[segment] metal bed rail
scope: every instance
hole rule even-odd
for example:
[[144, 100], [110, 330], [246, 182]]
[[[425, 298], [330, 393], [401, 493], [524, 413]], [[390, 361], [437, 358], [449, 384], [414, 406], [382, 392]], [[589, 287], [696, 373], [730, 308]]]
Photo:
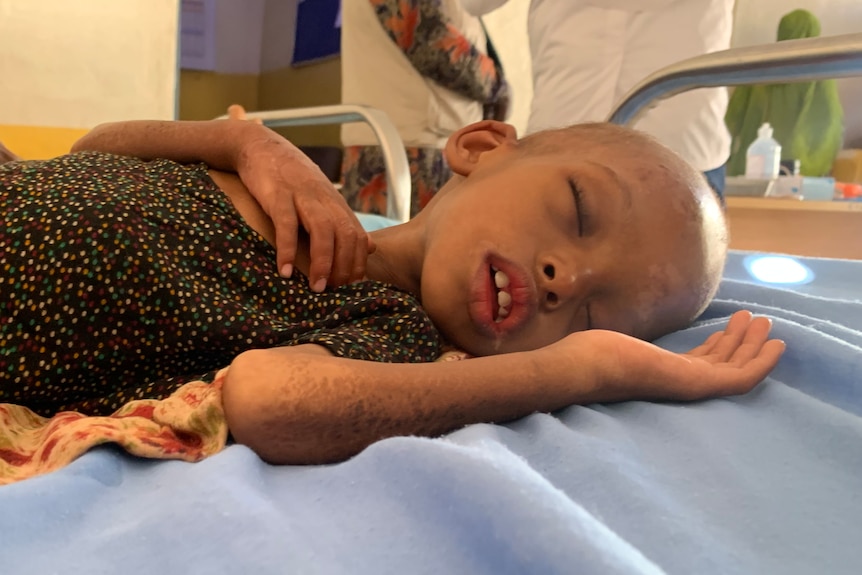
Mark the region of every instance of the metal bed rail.
[[856, 76], [862, 75], [862, 32], [835, 36], [783, 41], [771, 44], [737, 48], [711, 53], [682, 61], [659, 70], [642, 81], [625, 96], [610, 114], [607, 121], [616, 124], [631, 125], [650, 107], [663, 100], [683, 92], [699, 88], [770, 83], [786, 83]]
[[[410, 218], [411, 190], [411, 181], [408, 162], [403, 142], [397, 130], [384, 112], [371, 107], [349, 104], [297, 108], [247, 113], [247, 119], [259, 119], [268, 127], [278, 127], [335, 124], [358, 122], [366, 122], [374, 133], [380, 144], [386, 168], [387, 192], [387, 217], [403, 223]], [[216, 119], [228, 119], [227, 114]]]
[[[612, 111], [607, 122], [630, 126], [650, 107], [679, 93], [700, 88], [767, 83], [784, 83], [856, 76], [862, 75], [862, 33], [776, 42], [771, 44], [729, 49], [688, 59], [666, 67], [650, 75], [631, 90]], [[259, 119], [268, 127], [316, 125], [366, 122], [379, 140], [387, 171], [387, 217], [402, 222], [409, 220], [412, 193], [409, 167], [402, 139], [384, 112], [367, 106], [344, 104], [247, 113], [247, 119]]]

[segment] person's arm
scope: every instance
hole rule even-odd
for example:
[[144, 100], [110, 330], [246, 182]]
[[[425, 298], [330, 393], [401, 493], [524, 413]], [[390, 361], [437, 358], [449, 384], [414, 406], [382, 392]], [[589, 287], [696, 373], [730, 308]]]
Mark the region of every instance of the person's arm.
[[314, 290], [321, 291], [327, 282], [336, 286], [363, 278], [368, 253], [374, 249], [367, 235], [339, 192], [317, 166], [295, 146], [275, 132], [255, 122], [228, 120], [206, 121], [135, 121], [104, 124], [96, 127], [73, 145], [72, 152], [97, 151], [137, 157], [146, 160], [162, 158], [184, 163], [202, 162], [217, 170], [237, 173], [274, 224], [278, 267], [283, 275], [291, 275], [296, 258], [300, 223], [311, 238], [311, 263], [309, 279]]
[[493, 104], [508, 91], [502, 73], [492, 58], [479, 49], [448, 21], [442, 11], [440, 2], [429, 2], [425, 0], [374, 0], [374, 9], [382, 27], [420, 74], [461, 95], [484, 104]]
[[764, 318], [752, 319], [748, 312], [738, 312], [723, 332], [712, 335], [705, 343], [686, 354], [677, 354], [619, 333], [597, 330], [576, 333], [541, 350], [470, 359], [463, 361], [414, 364], [389, 364], [337, 358], [315, 345], [243, 352], [230, 366], [223, 389], [224, 408], [231, 434], [237, 442], [247, 445], [268, 462], [286, 464], [316, 464], [347, 459], [378, 439], [399, 435], [437, 436], [471, 423], [508, 421], [536, 412], [550, 412], [570, 405], [640, 399], [661, 400], [694, 400], [723, 395], [746, 393], [762, 380], [776, 364], [785, 346], [779, 340], [767, 340], [771, 322]]

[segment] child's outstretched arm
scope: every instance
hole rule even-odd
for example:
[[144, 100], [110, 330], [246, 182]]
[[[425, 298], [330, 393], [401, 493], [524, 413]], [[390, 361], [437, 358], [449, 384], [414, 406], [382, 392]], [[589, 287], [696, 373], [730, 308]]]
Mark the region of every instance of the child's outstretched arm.
[[677, 354], [619, 333], [597, 330], [575, 333], [552, 345], [539, 350], [449, 362], [414, 364], [387, 364], [336, 358], [316, 345], [250, 351], [239, 356], [230, 367], [223, 390], [224, 409], [233, 438], [255, 450], [263, 459], [275, 463], [306, 464], [332, 462], [351, 457], [376, 440], [397, 435], [439, 435], [471, 423], [508, 421], [535, 412], [550, 412], [569, 405], [630, 400], [693, 400], [748, 392], [774, 368], [784, 350], [783, 341], [769, 340], [770, 322], [764, 317], [753, 319], [749, 312], [737, 312], [724, 330], [686, 354]]
[[214, 169], [237, 173], [274, 224], [278, 268], [283, 275], [291, 275], [296, 257], [300, 224], [308, 232], [311, 242], [311, 264], [309, 276], [313, 289], [320, 292], [327, 283], [337, 285], [363, 279], [368, 252], [373, 250], [373, 244], [342, 196], [317, 166], [295, 146], [275, 132], [257, 123], [237, 120], [207, 121], [132, 121], [99, 125], [72, 147], [73, 152], [91, 150], [138, 157], [147, 160], [163, 158], [185, 163], [202, 161]]

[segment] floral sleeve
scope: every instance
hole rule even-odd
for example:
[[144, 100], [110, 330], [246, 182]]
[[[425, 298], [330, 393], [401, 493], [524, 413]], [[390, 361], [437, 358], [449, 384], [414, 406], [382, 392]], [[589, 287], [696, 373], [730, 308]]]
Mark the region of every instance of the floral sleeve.
[[484, 103], [495, 103], [506, 89], [502, 73], [491, 58], [478, 49], [455, 27], [444, 16], [440, 0], [370, 0], [375, 10], [376, 14], [384, 29], [420, 73], [441, 85], [466, 97]]

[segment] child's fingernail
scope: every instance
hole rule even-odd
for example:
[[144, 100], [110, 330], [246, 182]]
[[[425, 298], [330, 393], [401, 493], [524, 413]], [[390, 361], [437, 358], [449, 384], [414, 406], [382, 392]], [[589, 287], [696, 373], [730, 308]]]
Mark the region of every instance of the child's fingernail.
[[292, 264], [284, 264], [286, 265], [282, 266], [281, 271], [282, 276], [288, 278], [292, 276], [293, 268]]
[[324, 278], [320, 278], [322, 279], [317, 280], [312, 287], [312, 290], [319, 293], [320, 292], [324, 291], [324, 290], [326, 286], [326, 279]]

